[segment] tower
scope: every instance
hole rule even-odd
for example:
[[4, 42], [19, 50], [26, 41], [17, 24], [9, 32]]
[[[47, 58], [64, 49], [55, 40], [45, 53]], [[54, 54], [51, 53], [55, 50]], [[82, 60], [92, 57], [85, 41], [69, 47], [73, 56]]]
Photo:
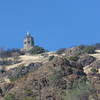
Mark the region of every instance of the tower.
[[24, 41], [24, 50], [27, 51], [28, 51], [34, 47], [34, 40], [30, 33], [28, 32], [27, 31]]

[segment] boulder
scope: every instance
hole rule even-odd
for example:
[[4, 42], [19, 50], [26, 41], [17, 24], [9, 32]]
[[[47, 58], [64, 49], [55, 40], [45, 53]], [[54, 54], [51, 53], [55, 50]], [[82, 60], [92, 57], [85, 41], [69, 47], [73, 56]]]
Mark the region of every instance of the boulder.
[[92, 63], [97, 59], [92, 56], [86, 55], [83, 56], [79, 58], [81, 59], [78, 60], [78, 64], [84, 67], [91, 64]]

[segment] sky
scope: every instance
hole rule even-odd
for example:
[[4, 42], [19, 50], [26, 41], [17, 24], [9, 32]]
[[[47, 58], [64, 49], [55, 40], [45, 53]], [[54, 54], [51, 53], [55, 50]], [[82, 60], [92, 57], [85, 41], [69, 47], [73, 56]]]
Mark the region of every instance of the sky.
[[78, 45], [83, 44], [91, 44], [100, 43], [100, 0], [0, 0], [0, 47], [12, 49], [10, 48], [23, 48], [23, 41], [26, 32], [30, 32], [34, 38], [35, 40], [35, 44], [43, 47], [46, 49], [51, 51], [56, 50], [62, 48], [67, 48]]

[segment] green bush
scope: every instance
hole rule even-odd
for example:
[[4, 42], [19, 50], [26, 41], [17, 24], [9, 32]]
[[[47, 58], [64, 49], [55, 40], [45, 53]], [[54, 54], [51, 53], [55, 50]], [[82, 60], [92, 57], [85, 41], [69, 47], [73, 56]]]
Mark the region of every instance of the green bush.
[[63, 77], [64, 76], [62, 71], [60, 70], [61, 71], [57, 71], [55, 70], [52, 75], [51, 75], [48, 77], [49, 83], [50, 86], [55, 87], [60, 87], [57, 85], [58, 83], [61, 84], [59, 83], [60, 81]]
[[89, 53], [90, 54], [95, 53], [95, 47], [93, 46], [88, 46], [84, 48], [83, 52], [85, 53]]
[[82, 55], [83, 53], [87, 53], [90, 54], [95, 53], [96, 46], [94, 45], [84, 46], [86, 45], [81, 45], [77, 47], [80, 47], [78, 48], [82, 50], [81, 51]]
[[28, 97], [29, 96], [33, 95], [33, 91], [30, 89], [25, 89], [25, 93]]
[[15, 95], [13, 94], [8, 94], [5, 98], [4, 96], [4, 100], [16, 100]]
[[49, 61], [54, 60], [52, 59], [56, 56], [49, 56]]
[[47, 51], [43, 48], [38, 46], [34, 46], [29, 52], [31, 54], [40, 54], [45, 52]]
[[80, 58], [77, 56], [71, 56], [70, 55], [69, 60], [74, 61], [76, 61]]
[[34, 100], [34, 99], [30, 97], [27, 97], [23, 99], [21, 100]]
[[[93, 85], [92, 87], [91, 81], [87, 80], [86, 77], [82, 77], [79, 79], [74, 80], [72, 85], [72, 89], [70, 89], [66, 90], [65, 94], [63, 95], [62, 96], [62, 100], [86, 100], [88, 99], [84, 99], [87, 97], [91, 94], [93, 90]], [[83, 97], [84, 97], [85, 98], [83, 98]]]
[[94, 68], [93, 69], [92, 67], [91, 72], [95, 73], [94, 74], [98, 72], [98, 69]]
[[9, 78], [11, 82], [14, 82], [19, 79], [16, 77], [12, 77], [10, 78]]
[[67, 69], [67, 74], [72, 74], [73, 73], [73, 69], [70, 67], [68, 68]]

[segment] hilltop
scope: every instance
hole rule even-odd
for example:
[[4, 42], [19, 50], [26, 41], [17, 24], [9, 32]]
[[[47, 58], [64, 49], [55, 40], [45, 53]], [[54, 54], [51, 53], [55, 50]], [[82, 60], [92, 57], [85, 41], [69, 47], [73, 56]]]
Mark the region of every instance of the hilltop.
[[3, 57], [1, 55], [0, 64], [0, 91], [1, 97], [0, 95], [1, 100], [99, 100], [100, 98], [100, 52], [100, 48], [96, 46], [86, 46], [82, 45], [77, 47], [61, 49], [57, 51], [53, 52], [49, 52], [45, 51], [41, 53], [34, 54], [33, 52], [30, 52], [30, 54], [25, 54], [21, 53], [17, 50], [16, 52], [11, 52], [10, 51], [11, 55]]

